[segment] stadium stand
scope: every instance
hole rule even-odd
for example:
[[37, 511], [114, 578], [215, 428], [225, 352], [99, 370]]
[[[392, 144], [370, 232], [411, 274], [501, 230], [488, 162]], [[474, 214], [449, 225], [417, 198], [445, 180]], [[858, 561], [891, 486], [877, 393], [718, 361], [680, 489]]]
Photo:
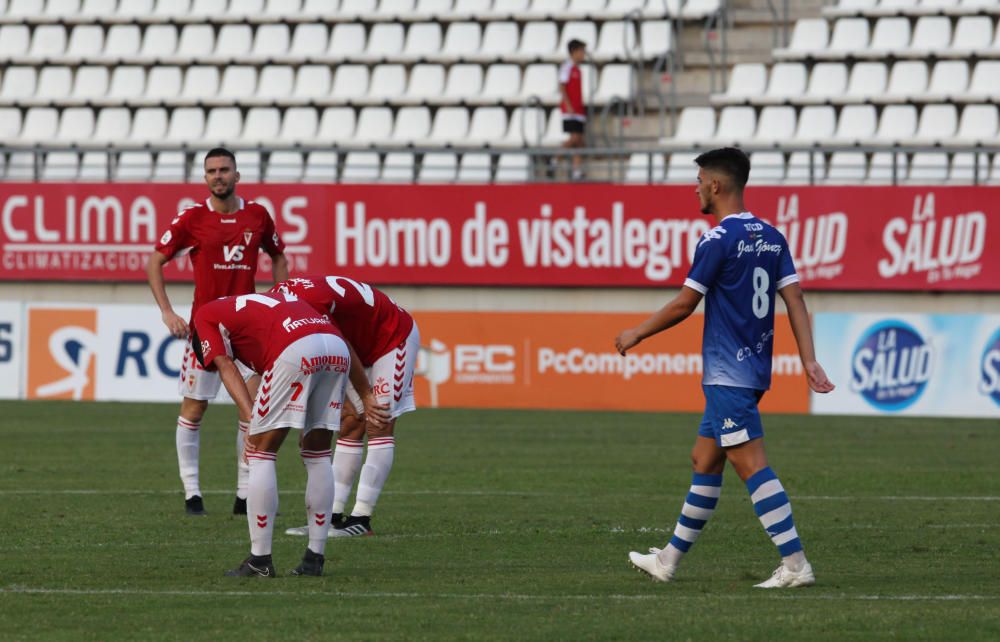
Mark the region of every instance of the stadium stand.
[[[840, 0], [795, 21], [789, 38], [756, 58], [729, 51], [737, 63], [728, 69], [725, 39], [741, 22], [725, 16], [740, 3], [705, 0], [0, 0], [0, 177], [6, 180], [199, 180], [194, 155], [208, 144], [222, 143], [241, 150], [241, 169], [266, 181], [510, 181], [551, 179], [548, 161], [563, 138], [556, 76], [570, 38], [588, 42], [590, 62], [584, 75], [590, 122], [592, 177], [630, 182], [690, 180], [691, 149], [724, 144], [743, 145], [753, 152], [758, 179], [770, 182], [1000, 182], [998, 103], [1000, 99], [1000, 3], [996, 0]], [[677, 86], [705, 71], [729, 78], [713, 91], [677, 96]]]

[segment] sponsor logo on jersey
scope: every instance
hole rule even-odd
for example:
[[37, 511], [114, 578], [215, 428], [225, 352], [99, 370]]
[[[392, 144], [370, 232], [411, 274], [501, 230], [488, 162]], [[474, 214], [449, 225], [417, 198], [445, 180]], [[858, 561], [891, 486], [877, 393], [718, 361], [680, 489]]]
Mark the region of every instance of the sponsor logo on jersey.
[[162, 236], [160, 240], [160, 245], [166, 245], [171, 241], [172, 237], [172, 232], [168, 229]]
[[979, 390], [982, 394], [989, 396], [1000, 406], [1000, 330], [999, 328], [987, 342], [984, 348], [981, 363]]
[[319, 325], [330, 326], [331, 324], [329, 320], [325, 317], [313, 317], [294, 320], [288, 317], [281, 323], [286, 332], [291, 332], [300, 328], [312, 325]]
[[223, 245], [223, 257], [226, 262], [238, 262], [244, 259], [245, 246], [241, 245], [233, 245], [235, 246]]
[[897, 320], [888, 320], [876, 324], [867, 330], [853, 352], [850, 390], [861, 394], [866, 401], [877, 409], [889, 411], [901, 410], [911, 405], [919, 399], [933, 374], [934, 364], [934, 349], [919, 332], [909, 325]]
[[59, 309], [31, 308], [28, 314], [28, 328], [29, 336], [27, 360], [28, 398], [52, 398], [82, 400], [94, 400], [95, 386], [96, 357], [98, 351], [97, 314], [95, 309]]
[[310, 375], [320, 371], [324, 371], [347, 372], [349, 361], [349, 357], [338, 355], [322, 355], [307, 358], [301, 357], [300, 370], [304, 375]]

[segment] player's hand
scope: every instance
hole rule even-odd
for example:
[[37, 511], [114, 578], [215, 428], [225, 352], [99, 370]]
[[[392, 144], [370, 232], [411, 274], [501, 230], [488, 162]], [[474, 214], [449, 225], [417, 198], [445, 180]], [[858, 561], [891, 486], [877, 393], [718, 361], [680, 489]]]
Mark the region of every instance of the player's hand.
[[835, 385], [830, 381], [824, 370], [817, 361], [812, 361], [804, 364], [804, 367], [808, 383], [811, 389], [818, 393], [828, 393], [835, 389]]
[[376, 427], [382, 427], [387, 425], [391, 420], [388, 405], [378, 405], [373, 395], [370, 395], [362, 399], [364, 410], [363, 416], [366, 421]]
[[641, 342], [641, 338], [638, 332], [634, 329], [627, 329], [619, 334], [615, 341], [615, 346], [618, 352], [624, 356], [628, 350]]
[[187, 322], [171, 310], [162, 313], [162, 320], [169, 330], [172, 336], [181, 339], [187, 338], [189, 332], [189, 328]]

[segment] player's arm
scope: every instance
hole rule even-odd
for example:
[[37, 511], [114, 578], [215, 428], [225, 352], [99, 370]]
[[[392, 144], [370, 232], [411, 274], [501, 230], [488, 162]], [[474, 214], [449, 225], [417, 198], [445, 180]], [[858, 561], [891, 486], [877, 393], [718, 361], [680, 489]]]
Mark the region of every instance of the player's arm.
[[147, 278], [155, 300], [160, 309], [163, 322], [168, 328], [173, 336], [180, 338], [187, 337], [189, 330], [187, 322], [174, 312], [166, 291], [163, 274], [163, 266], [171, 259], [155, 249], [150, 255], [146, 265]]
[[238, 407], [240, 421], [249, 422], [252, 415], [253, 402], [239, 369], [231, 358], [226, 355], [218, 355], [212, 360], [227, 391]]
[[272, 274], [276, 285], [288, 279], [289, 275], [288, 260], [284, 253], [280, 253], [272, 256]]
[[835, 387], [829, 379], [821, 366], [816, 359], [814, 346], [809, 317], [802, 290], [798, 283], [792, 283], [780, 289], [779, 293], [784, 301], [789, 319], [810, 388], [816, 392], [825, 393], [832, 391]]
[[615, 341], [615, 345], [620, 354], [625, 355], [628, 350], [647, 338], [672, 327], [676, 325], [688, 317], [694, 312], [702, 298], [701, 293], [687, 286], [683, 286], [677, 296], [644, 321], [634, 328], [625, 330], [619, 334]]
[[354, 410], [355, 412], [362, 411], [367, 421], [377, 427], [385, 426], [391, 419], [386, 406], [379, 406], [372, 392], [371, 386], [360, 359], [351, 344], [345, 340], [349, 350], [351, 361], [349, 377], [352, 384], [362, 401], [363, 408]]

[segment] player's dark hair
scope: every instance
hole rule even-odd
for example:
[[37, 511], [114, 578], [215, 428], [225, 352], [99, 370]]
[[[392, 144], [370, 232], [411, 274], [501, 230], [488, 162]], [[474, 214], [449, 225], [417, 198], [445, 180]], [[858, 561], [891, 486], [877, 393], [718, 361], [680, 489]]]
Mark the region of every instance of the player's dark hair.
[[199, 364], [204, 368], [205, 366], [203, 353], [200, 339], [195, 328], [192, 325], [191, 330], [191, 338], [190, 338], [192, 349], [196, 357]]
[[210, 158], [217, 157], [226, 157], [232, 160], [233, 166], [236, 167], [236, 159], [233, 152], [223, 147], [217, 147], [208, 151], [205, 157], [205, 161]]
[[584, 49], [586, 47], [585, 43], [577, 39], [571, 39], [568, 44], [568, 52], [572, 55], [576, 51], [580, 49]]
[[698, 156], [694, 162], [701, 168], [722, 173], [732, 180], [736, 188], [742, 190], [748, 182], [750, 170], [750, 161], [746, 153], [739, 149], [730, 147], [726, 147], [708, 151]]

